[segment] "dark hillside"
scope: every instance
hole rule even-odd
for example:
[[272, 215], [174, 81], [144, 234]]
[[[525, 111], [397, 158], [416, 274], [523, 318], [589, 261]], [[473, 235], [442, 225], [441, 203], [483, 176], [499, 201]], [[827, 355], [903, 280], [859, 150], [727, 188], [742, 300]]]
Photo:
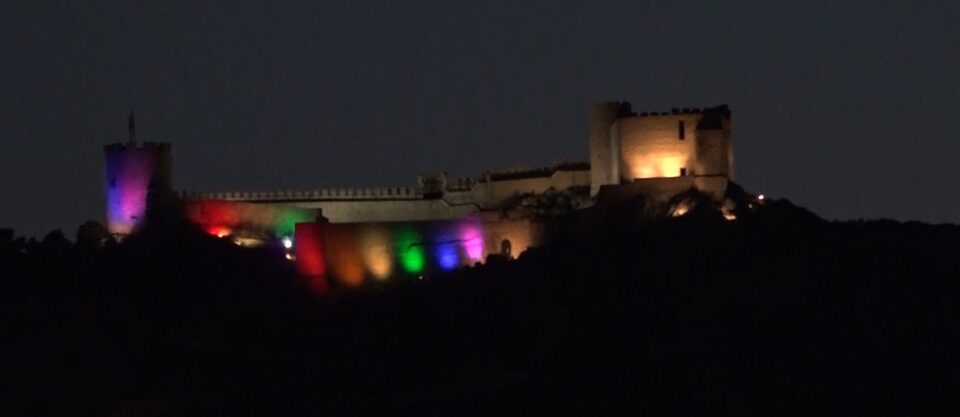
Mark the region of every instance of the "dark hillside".
[[300, 283], [273, 249], [247, 251], [169, 223], [122, 244], [98, 248], [69, 243], [59, 233], [33, 243], [0, 232], [0, 412], [4, 415], [790, 415], [938, 414], [947, 411], [957, 388], [960, 227], [884, 221], [829, 223], [785, 201], [770, 201], [727, 222], [712, 208], [695, 209], [683, 217], [659, 222], [637, 222], [633, 213], [614, 213], [599, 223], [633, 225], [579, 230], [509, 262], [493, 260], [485, 266], [316, 300]]

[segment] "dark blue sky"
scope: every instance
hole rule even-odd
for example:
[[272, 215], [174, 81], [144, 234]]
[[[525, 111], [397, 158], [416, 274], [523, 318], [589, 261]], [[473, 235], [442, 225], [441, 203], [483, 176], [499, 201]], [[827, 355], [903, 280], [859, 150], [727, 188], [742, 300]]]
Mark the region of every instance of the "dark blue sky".
[[85, 219], [103, 220], [102, 144], [125, 140], [127, 107], [136, 107], [139, 139], [173, 142], [176, 188], [215, 191], [413, 184], [418, 172], [445, 170], [455, 175], [473, 175], [483, 168], [587, 158], [586, 107], [592, 99], [629, 99], [639, 111], [730, 104], [733, 109], [737, 180], [749, 190], [787, 198], [829, 218], [888, 218], [960, 223], [960, 202], [955, 161], [960, 155], [960, 74], [960, 7], [957, 2], [885, 2], [856, 6], [761, 1], [680, 5], [669, 2], [330, 2], [277, 0], [251, 6], [205, 3], [74, 2], [8, 1], [0, 3], [0, 224], [34, 236], [59, 227], [71, 235]]

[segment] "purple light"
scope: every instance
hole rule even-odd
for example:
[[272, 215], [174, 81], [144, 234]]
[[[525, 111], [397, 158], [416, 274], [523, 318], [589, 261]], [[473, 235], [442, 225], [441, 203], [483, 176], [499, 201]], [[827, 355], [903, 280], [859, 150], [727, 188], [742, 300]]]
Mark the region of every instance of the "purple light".
[[125, 147], [121, 146], [113, 147], [106, 150], [107, 176], [107, 219], [109, 231], [114, 234], [129, 234], [145, 215], [147, 198], [150, 183], [153, 178], [156, 166], [156, 157], [153, 153], [146, 150], [133, 147]]

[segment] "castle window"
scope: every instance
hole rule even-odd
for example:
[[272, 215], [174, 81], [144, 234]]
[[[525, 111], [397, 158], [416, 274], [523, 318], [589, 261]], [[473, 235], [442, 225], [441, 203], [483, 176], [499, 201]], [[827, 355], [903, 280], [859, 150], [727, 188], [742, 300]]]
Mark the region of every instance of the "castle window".
[[679, 121], [678, 124], [678, 136], [679, 140], [684, 140], [685, 136], [684, 121]]
[[680, 176], [686, 176], [687, 174], [687, 168], [683, 167], [681, 167], [680, 170]]

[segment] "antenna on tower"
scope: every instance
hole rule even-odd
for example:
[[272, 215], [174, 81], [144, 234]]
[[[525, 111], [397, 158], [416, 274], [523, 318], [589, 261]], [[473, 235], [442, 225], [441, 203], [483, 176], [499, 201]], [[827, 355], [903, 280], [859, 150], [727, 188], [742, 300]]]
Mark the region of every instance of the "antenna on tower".
[[132, 106], [131, 105], [130, 112], [128, 118], [128, 124], [129, 134], [128, 138], [130, 143], [136, 143], [135, 123], [135, 119]]

